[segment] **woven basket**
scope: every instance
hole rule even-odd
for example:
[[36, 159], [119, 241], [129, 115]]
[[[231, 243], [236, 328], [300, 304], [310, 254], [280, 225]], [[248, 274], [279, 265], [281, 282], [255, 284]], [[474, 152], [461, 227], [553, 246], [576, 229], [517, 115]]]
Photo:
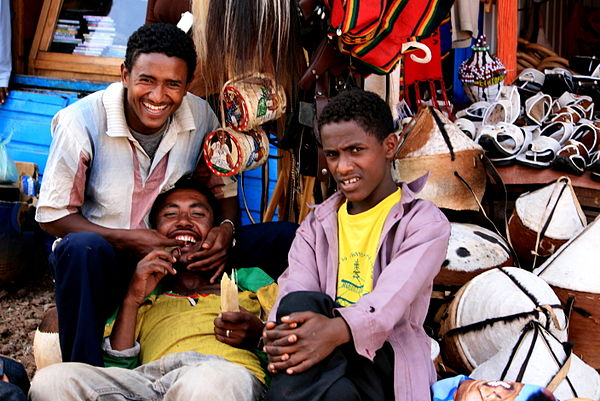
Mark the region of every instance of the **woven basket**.
[[576, 354], [593, 367], [600, 369], [600, 308], [600, 271], [599, 267], [600, 253], [599, 241], [600, 237], [600, 217], [597, 217], [594, 221], [563, 246], [542, 265], [533, 272], [551, 285], [563, 303], [567, 302], [569, 296], [575, 296], [569, 327], [569, 340], [574, 343]]
[[479, 210], [478, 203], [482, 198], [485, 190], [486, 180], [486, 172], [482, 161], [483, 149], [476, 144], [440, 112], [430, 107], [425, 107], [420, 110], [410, 124], [407, 125], [401, 134], [401, 144], [393, 164], [392, 176], [398, 181], [409, 182], [429, 172], [429, 178], [424, 188], [417, 196], [421, 198], [431, 200], [439, 207], [457, 210]]
[[573, 310], [570, 315], [569, 330], [569, 341], [574, 342], [574, 352], [595, 369], [600, 369], [600, 294], [565, 289], [555, 286], [551, 286], [563, 304], [566, 304], [569, 297], [574, 297]]
[[557, 181], [538, 190], [522, 194], [517, 200], [512, 214], [508, 223], [508, 237], [518, 256], [522, 266], [533, 266], [536, 254], [543, 259], [553, 254], [561, 246], [585, 227], [586, 220], [569, 179], [561, 176]]
[[268, 136], [263, 129], [257, 128], [244, 133], [237, 132], [227, 127], [225, 128], [220, 128], [208, 134], [204, 141], [203, 150], [203, 156], [208, 167], [216, 176], [228, 177], [258, 167], [267, 161], [269, 153], [269, 143]]
[[[453, 300], [441, 325], [440, 334], [442, 341], [443, 359], [454, 369], [460, 372], [469, 372], [493, 356], [503, 347], [513, 342], [527, 322], [534, 320], [551, 326], [550, 331], [562, 340], [566, 341], [566, 319], [560, 307], [560, 302], [550, 287], [542, 280], [527, 271], [513, 267], [498, 268], [480, 274], [460, 289]], [[552, 309], [558, 320], [557, 329], [526, 293], [519, 288], [505, 272], [515, 279], [542, 305], [552, 305]], [[488, 320], [488, 325], [483, 325], [475, 329], [467, 329], [471, 325], [478, 324]], [[457, 332], [459, 327], [465, 330]]]
[[257, 127], [269, 121], [277, 119], [285, 113], [286, 107], [286, 99], [285, 92], [282, 86], [277, 84], [275, 80], [271, 75], [265, 74], [253, 74], [251, 75], [232, 79], [225, 84], [222, 91], [221, 96], [222, 117], [227, 126], [239, 132], [243, 132]]

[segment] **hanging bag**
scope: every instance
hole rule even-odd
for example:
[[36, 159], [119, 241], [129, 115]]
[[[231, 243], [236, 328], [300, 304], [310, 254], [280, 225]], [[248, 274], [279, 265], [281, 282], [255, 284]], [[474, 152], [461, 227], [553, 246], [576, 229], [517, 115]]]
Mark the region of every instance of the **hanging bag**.
[[18, 181], [19, 175], [14, 162], [10, 158], [7, 151], [6, 146], [10, 141], [12, 137], [12, 133], [5, 138], [0, 141], [0, 184], [12, 183]]

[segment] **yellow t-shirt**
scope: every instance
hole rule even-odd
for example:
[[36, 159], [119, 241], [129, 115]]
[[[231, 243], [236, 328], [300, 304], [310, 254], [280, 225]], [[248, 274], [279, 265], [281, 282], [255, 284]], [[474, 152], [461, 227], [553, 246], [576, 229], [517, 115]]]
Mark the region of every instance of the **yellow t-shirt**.
[[[149, 297], [147, 304], [142, 305], [138, 311], [136, 329], [136, 338], [142, 346], [139, 358], [142, 365], [159, 359], [165, 355], [185, 351], [195, 351], [203, 354], [218, 355], [231, 362], [246, 367], [260, 382], [265, 383], [265, 373], [256, 354], [249, 350], [233, 347], [217, 340], [214, 333], [214, 320], [220, 312], [220, 295], [213, 295], [188, 297], [166, 293]], [[249, 291], [239, 292], [239, 305], [264, 321], [275, 301], [277, 291], [277, 284], [272, 284], [259, 289], [256, 293]], [[105, 329], [105, 335], [109, 335], [112, 325]]]
[[372, 291], [373, 285], [373, 267], [382, 230], [385, 220], [393, 206], [400, 201], [402, 190], [398, 189], [369, 210], [353, 215], [347, 214], [347, 201], [340, 206], [338, 213], [338, 232], [339, 244], [337, 289], [336, 302], [345, 307], [354, 304], [364, 295]]

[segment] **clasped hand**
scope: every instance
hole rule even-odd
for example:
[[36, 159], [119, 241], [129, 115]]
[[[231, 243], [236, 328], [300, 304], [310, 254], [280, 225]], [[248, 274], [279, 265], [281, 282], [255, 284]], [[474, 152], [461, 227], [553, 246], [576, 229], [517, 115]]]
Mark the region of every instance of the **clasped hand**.
[[331, 318], [312, 312], [297, 312], [281, 318], [282, 323], [278, 325], [274, 322], [268, 322], [263, 332], [263, 339], [265, 344], [264, 351], [269, 355], [269, 370], [273, 373], [284, 371], [288, 374], [294, 374], [304, 372], [323, 360], [333, 352], [335, 348], [351, 340], [350, 330], [343, 318], [339, 317]]

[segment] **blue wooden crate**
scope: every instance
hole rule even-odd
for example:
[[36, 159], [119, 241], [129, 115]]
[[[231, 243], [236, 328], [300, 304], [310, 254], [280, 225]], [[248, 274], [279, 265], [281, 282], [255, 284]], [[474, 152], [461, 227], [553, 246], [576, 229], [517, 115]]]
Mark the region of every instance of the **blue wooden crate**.
[[65, 80], [32, 76], [15, 76], [11, 81], [11, 89], [8, 99], [0, 108], [0, 139], [11, 135], [11, 140], [7, 147], [9, 157], [15, 161], [32, 162], [38, 164], [40, 176], [43, 175], [51, 142], [50, 123], [56, 112], [73, 103], [90, 92], [101, 89], [107, 85], [85, 81]]

